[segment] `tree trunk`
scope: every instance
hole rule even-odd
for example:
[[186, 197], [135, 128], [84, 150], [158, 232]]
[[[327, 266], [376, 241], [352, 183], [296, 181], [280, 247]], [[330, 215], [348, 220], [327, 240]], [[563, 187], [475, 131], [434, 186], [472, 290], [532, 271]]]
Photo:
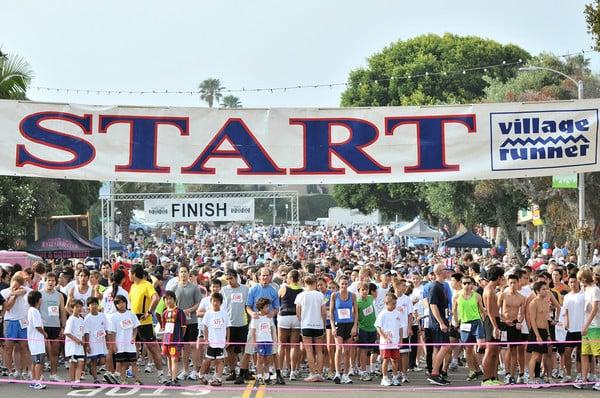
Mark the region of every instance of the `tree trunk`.
[[121, 243], [125, 245], [129, 243], [129, 228], [135, 202], [131, 201], [123, 201], [118, 204], [118, 210], [121, 212], [120, 217], [119, 224], [121, 235]]
[[499, 227], [501, 227], [505, 234], [508, 242], [515, 248], [515, 255], [520, 265], [524, 265], [525, 261], [520, 250], [519, 236], [516, 225], [517, 223], [516, 215], [518, 210], [513, 209], [512, 206], [507, 206], [500, 201], [496, 209], [496, 214]]

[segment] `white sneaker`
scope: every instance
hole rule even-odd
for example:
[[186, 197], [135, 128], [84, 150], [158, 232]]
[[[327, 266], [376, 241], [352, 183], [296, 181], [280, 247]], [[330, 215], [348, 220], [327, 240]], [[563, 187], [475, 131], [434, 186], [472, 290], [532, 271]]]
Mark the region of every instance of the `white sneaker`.
[[151, 373], [153, 372], [153, 368], [151, 364], [147, 364], [144, 369], [144, 372], [147, 373]]
[[298, 379], [298, 376], [296, 372], [294, 371], [290, 371], [289, 378], [290, 381], [293, 381]]
[[49, 381], [55, 382], [59, 382], [60, 383], [65, 381], [59, 377], [55, 374], [49, 376]]
[[183, 381], [187, 378], [188, 374], [183, 370], [178, 374], [177, 378], [178, 380]]
[[383, 386], [391, 386], [392, 384], [391, 380], [386, 376], [385, 375], [382, 379], [380, 384]]
[[35, 390], [41, 390], [46, 389], [46, 385], [42, 384], [38, 382], [37, 384], [36, 382], [32, 388]]
[[350, 378], [348, 374], [344, 374], [343, 376], [342, 374], [341, 383], [344, 384], [350, 384], [354, 382], [350, 379]]
[[571, 376], [567, 375], [565, 375], [562, 380], [562, 383], [571, 383], [572, 379]]
[[510, 380], [512, 376], [511, 375], [510, 373], [506, 373], [504, 379], [504, 384], [510, 384]]
[[401, 385], [401, 381], [399, 377], [393, 377], [392, 380], [392, 385], [395, 386], [399, 386]]
[[596, 391], [600, 391], [600, 382], [596, 382], [593, 386], [592, 389]]
[[401, 373], [399, 379], [401, 383], [408, 383], [409, 381], [405, 373]]
[[15, 370], [14, 372], [9, 374], [9, 378], [16, 379], [20, 379], [21, 377], [21, 375], [19, 371]]
[[191, 371], [187, 377], [188, 380], [191, 380], [196, 381], [198, 378], [198, 373], [194, 370], [192, 371]]

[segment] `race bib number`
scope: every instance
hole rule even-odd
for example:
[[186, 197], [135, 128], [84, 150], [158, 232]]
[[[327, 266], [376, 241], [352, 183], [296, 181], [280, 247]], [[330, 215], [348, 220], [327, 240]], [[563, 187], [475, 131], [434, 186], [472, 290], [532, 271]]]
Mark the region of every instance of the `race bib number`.
[[29, 325], [29, 321], [26, 319], [23, 319], [19, 320], [19, 321], [21, 329], [24, 329], [28, 327]]
[[101, 330], [96, 332], [96, 338], [98, 339], [102, 339], [106, 336], [106, 332], [103, 330]]
[[231, 296], [231, 302], [234, 303], [242, 303], [243, 301], [243, 295], [240, 293], [232, 293]]
[[59, 306], [48, 306], [48, 314], [51, 316], [59, 316]]
[[350, 319], [351, 316], [350, 309], [346, 308], [342, 308], [337, 310], [338, 318], [341, 320], [346, 319]]
[[123, 319], [120, 323], [121, 328], [125, 329], [129, 329], [133, 328], [133, 324], [132, 320], [128, 319]]
[[373, 306], [369, 306], [366, 308], [364, 308], [362, 312], [365, 317], [371, 315], [373, 312]]
[[261, 323], [259, 326], [259, 328], [260, 332], [265, 333], [269, 332], [271, 331], [271, 327], [269, 323]]
[[174, 324], [173, 322], [169, 322], [165, 324], [164, 333], [170, 334], [174, 332]]
[[502, 342], [506, 342], [507, 340], [507, 331], [501, 331], [501, 340]]
[[78, 327], [78, 331], [80, 335], [83, 335], [84, 333], [84, 327], [85, 326], [81, 325]]
[[461, 323], [460, 327], [460, 331], [470, 333], [471, 331], [472, 326], [471, 323]]

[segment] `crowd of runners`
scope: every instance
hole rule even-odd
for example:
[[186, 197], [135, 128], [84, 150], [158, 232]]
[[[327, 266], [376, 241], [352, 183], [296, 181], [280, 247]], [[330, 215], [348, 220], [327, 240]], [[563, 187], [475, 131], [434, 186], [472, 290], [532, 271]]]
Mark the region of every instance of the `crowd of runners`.
[[[598, 390], [596, 359], [600, 356], [600, 290], [593, 264], [579, 267], [567, 248], [526, 248], [526, 265], [518, 265], [514, 258], [484, 253], [435, 251], [428, 247], [410, 247], [387, 226], [353, 227], [304, 227], [295, 239], [287, 229], [233, 225], [226, 227], [199, 226], [172, 237], [135, 237], [123, 253], [115, 253], [109, 261], [47, 260], [24, 270], [17, 266], [0, 268], [0, 299], [4, 325], [1, 375], [9, 379], [29, 379], [33, 389], [45, 389], [44, 381], [64, 382], [78, 389], [83, 379], [90, 383], [141, 384], [140, 372], [155, 374], [159, 382], [168, 386], [200, 383], [217, 387], [226, 382], [241, 384], [256, 378], [257, 383], [283, 385], [298, 381], [349, 384], [357, 381], [395, 387], [424, 377], [432, 384], [443, 386], [456, 381], [457, 367], [468, 367], [468, 381], [486, 386], [520, 383], [536, 388], [564, 383], [580, 389], [589, 385]], [[68, 367], [68, 381], [59, 378], [59, 367]]]

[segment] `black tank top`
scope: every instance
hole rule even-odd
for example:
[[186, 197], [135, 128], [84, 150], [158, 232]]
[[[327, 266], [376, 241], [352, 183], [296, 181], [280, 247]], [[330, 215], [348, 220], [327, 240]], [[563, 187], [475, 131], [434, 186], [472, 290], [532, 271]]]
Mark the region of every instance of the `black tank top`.
[[286, 290], [284, 296], [280, 298], [281, 303], [280, 310], [280, 316], [292, 315], [296, 315], [296, 309], [295, 300], [298, 294], [304, 290], [302, 288], [294, 289], [289, 286], [286, 286]]

